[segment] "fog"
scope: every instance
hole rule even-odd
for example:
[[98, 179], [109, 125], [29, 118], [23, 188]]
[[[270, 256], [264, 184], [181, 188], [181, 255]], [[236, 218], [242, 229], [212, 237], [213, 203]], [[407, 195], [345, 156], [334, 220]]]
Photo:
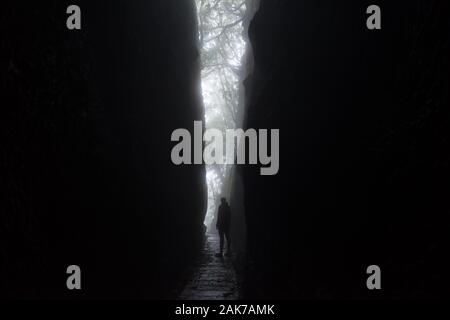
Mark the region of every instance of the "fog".
[[[202, 93], [205, 110], [205, 129], [218, 129], [225, 133], [225, 129], [234, 129], [237, 125], [239, 102], [240, 73], [243, 63], [243, 59], [246, 49], [246, 43], [243, 36], [244, 31], [243, 22], [246, 11], [246, 0], [196, 0], [199, 26], [199, 37], [201, 52], [201, 61], [202, 65], [201, 80]], [[210, 231], [219, 199], [223, 196], [229, 199], [230, 191], [230, 181], [232, 174], [232, 164], [214, 164], [206, 166], [206, 178], [208, 189], [208, 206], [205, 224]]]

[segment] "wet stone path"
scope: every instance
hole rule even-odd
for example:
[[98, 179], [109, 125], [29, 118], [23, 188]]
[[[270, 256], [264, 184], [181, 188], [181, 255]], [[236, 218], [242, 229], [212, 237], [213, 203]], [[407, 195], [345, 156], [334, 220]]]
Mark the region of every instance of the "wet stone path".
[[190, 277], [186, 286], [179, 296], [179, 300], [234, 300], [239, 298], [238, 293], [238, 282], [236, 276], [235, 270], [232, 264], [232, 258], [226, 257], [221, 258], [213, 256], [219, 251], [219, 238], [217, 234], [208, 234], [205, 242], [204, 247], [198, 261], [194, 264], [190, 273]]

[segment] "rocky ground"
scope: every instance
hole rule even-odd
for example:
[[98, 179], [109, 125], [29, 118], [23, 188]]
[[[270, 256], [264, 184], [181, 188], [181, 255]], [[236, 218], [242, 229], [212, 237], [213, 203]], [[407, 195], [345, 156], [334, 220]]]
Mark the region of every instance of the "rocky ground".
[[193, 264], [191, 272], [187, 273], [189, 278], [185, 287], [180, 294], [179, 299], [184, 300], [231, 300], [238, 299], [239, 295], [237, 276], [232, 262], [232, 258], [224, 257], [223, 258], [215, 257], [215, 255], [219, 250], [219, 238], [217, 234], [210, 234], [205, 241], [204, 247], [197, 261]]

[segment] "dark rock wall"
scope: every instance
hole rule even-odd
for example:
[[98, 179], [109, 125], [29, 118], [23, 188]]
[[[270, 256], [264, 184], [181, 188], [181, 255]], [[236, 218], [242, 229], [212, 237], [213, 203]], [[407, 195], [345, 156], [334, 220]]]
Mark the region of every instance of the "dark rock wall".
[[[280, 173], [273, 177], [260, 176], [258, 167], [248, 166], [244, 168], [245, 202], [250, 259], [244, 291], [246, 297], [322, 298], [333, 297], [427, 297], [447, 295], [448, 272], [447, 241], [449, 226], [445, 223], [449, 210], [448, 195], [450, 190], [449, 139], [449, 4], [444, 1], [376, 1], [382, 9], [382, 31], [369, 31], [366, 27], [366, 8], [372, 3], [368, 1], [287, 1], [264, 0], [250, 27], [249, 34], [254, 53], [255, 70], [246, 81], [247, 95], [247, 128], [281, 128]], [[382, 293], [366, 290], [366, 268], [373, 263], [382, 268]]]
[[[206, 191], [203, 166], [173, 166], [170, 159], [171, 146], [170, 135], [175, 128], [192, 128], [194, 120], [200, 120], [204, 117], [200, 98], [196, 16], [193, 1], [165, 0], [139, 1], [77, 1], [82, 10], [82, 31], [66, 30], [67, 1], [46, 1], [26, 4], [14, 0], [1, 5], [1, 87], [0, 130], [1, 134], [0, 181], [0, 291], [2, 296], [17, 297], [171, 297], [170, 289], [200, 242], [206, 205]], [[66, 267], [72, 264], [81, 265], [83, 291], [70, 293], [66, 288]]]

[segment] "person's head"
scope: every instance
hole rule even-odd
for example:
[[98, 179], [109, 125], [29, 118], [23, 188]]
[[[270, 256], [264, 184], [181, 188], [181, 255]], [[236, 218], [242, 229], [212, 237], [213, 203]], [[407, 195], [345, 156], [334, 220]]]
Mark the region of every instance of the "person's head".
[[222, 197], [221, 199], [221, 203], [224, 204], [227, 202], [225, 197]]

